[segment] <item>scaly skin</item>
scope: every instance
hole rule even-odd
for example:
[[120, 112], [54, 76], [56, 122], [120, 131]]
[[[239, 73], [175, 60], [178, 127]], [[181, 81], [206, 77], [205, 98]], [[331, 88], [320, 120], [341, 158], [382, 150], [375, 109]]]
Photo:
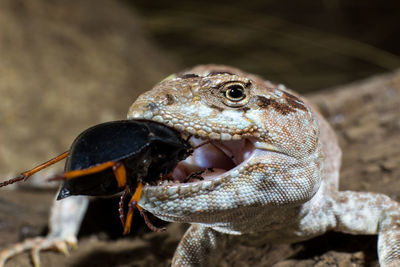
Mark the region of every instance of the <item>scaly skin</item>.
[[[283, 242], [295, 242], [308, 239], [331, 230], [354, 234], [379, 234], [378, 247], [380, 266], [400, 266], [400, 205], [385, 195], [347, 191], [338, 192], [338, 184], [341, 153], [334, 133], [326, 121], [310, 103], [282, 85], [276, 85], [258, 77], [227, 66], [204, 65], [170, 76], [151, 90], [140, 96], [131, 107], [128, 114], [128, 119], [143, 119], [161, 122], [183, 133], [216, 143], [229, 143], [231, 148], [236, 146], [239, 151], [245, 140], [255, 148], [251, 155], [240, 160], [241, 164], [229, 171], [218, 175], [215, 179], [175, 185], [145, 186], [139, 204], [146, 210], [166, 221], [192, 223], [175, 251], [172, 266], [212, 266], [217, 264], [220, 252], [228, 242], [264, 243]], [[52, 216], [50, 237], [59, 242], [76, 236], [80, 222], [79, 216], [66, 209]], [[244, 92], [244, 99], [234, 99], [225, 93], [230, 85], [242, 85]], [[69, 215], [75, 218], [72, 223], [55, 225], [61, 216], [65, 222]], [[81, 205], [73, 197], [64, 200], [77, 206]], [[7, 250], [7, 257], [18, 251]]]
[[[380, 194], [351, 192], [338, 192], [338, 182], [341, 154], [335, 135], [326, 121], [309, 103], [282, 85], [278, 86], [236, 69], [224, 66], [205, 65], [197, 67], [166, 79], [150, 91], [140, 96], [130, 108], [127, 118], [155, 120], [185, 133], [192, 134], [206, 140], [224, 141], [251, 138], [258, 150], [239, 166], [211, 181], [201, 181], [196, 183], [154, 187], [146, 186], [139, 205], [165, 221], [192, 223], [179, 245], [173, 259], [173, 266], [193, 266], [213, 264], [210, 260], [218, 259], [217, 252], [230, 240], [226, 235], [237, 235], [248, 241], [254, 239], [258, 242], [293, 242], [308, 239], [330, 230], [356, 234], [379, 234], [378, 251], [381, 266], [400, 266], [400, 205], [388, 197]], [[224, 95], [227, 85], [240, 82], [245, 88], [246, 98], [238, 102], [231, 101]]]

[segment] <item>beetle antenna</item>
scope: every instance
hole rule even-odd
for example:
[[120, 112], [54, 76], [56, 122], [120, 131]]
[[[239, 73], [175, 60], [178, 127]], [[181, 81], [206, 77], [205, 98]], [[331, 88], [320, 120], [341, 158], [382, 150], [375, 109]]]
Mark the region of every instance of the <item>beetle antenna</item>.
[[222, 143], [216, 143], [218, 144], [213, 143], [214, 146], [227, 156], [237, 165], [238, 165], [238, 163], [234, 156], [234, 154], [231, 149]]
[[56, 163], [67, 157], [69, 153], [69, 151], [67, 151], [35, 167], [34, 168], [27, 171], [23, 172], [18, 176], [9, 180], [0, 183], [0, 187], [6, 186], [22, 180], [26, 181], [29, 177], [43, 169]]
[[209, 140], [205, 141], [206, 142], [199, 144], [201, 145], [194, 146], [193, 149], [194, 150], [208, 144], [212, 142]]
[[186, 139], [186, 140], [184, 141], [189, 142], [189, 139], [194, 135], [189, 135]]
[[[212, 141], [208, 140], [203, 143], [199, 145], [195, 146], [191, 145], [193, 146], [193, 150], [194, 150], [200, 147], [210, 143]], [[189, 135], [186, 139], [185, 141], [190, 143], [190, 140], [189, 142], [190, 138], [194, 135]]]

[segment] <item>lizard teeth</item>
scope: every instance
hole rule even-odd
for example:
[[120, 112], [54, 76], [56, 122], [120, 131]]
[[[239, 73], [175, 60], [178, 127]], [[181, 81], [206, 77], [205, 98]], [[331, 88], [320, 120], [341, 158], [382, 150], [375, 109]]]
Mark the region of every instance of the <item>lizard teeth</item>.
[[221, 133], [220, 138], [221, 136], [221, 140], [225, 141], [229, 141], [233, 138], [232, 137], [230, 134], [226, 133]]
[[[227, 182], [231, 178], [231, 174], [223, 177], [217, 177], [214, 179], [209, 180], [205, 180], [198, 182], [183, 184], [185, 183], [177, 183], [173, 181], [162, 181], [160, 185], [155, 187], [153, 186], [146, 186], [143, 195], [144, 196], [141, 200], [147, 204], [152, 203], [156, 200], [170, 199], [171, 200], [176, 199], [187, 196], [203, 191], [207, 191], [212, 190], [219, 186], [223, 183]], [[235, 173], [238, 174], [237, 170]]]

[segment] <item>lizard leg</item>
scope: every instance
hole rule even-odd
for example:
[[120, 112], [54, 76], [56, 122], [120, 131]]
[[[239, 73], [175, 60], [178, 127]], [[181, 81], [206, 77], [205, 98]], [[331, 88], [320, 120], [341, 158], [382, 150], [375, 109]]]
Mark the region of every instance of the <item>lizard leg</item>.
[[8, 259], [26, 251], [30, 251], [31, 253], [33, 263], [36, 267], [40, 265], [40, 259], [39, 254], [41, 250], [53, 249], [62, 253], [68, 256], [68, 246], [75, 247], [77, 246], [77, 235], [88, 204], [88, 198], [84, 196], [71, 196], [71, 197], [58, 201], [54, 201], [51, 211], [49, 222], [49, 234], [45, 237], [38, 237], [30, 239], [27, 239], [0, 252], [0, 267], [3, 267]]
[[345, 191], [338, 193], [333, 207], [337, 222], [336, 226], [334, 230], [352, 234], [378, 234], [378, 252], [380, 265], [384, 267], [400, 266], [400, 203], [397, 202], [382, 194]]
[[186, 232], [180, 242], [175, 252], [172, 262], [172, 267], [183, 266], [217, 266], [218, 258], [218, 251], [221, 251], [225, 247], [227, 240], [227, 235], [216, 231], [211, 228], [197, 224], [192, 224]]

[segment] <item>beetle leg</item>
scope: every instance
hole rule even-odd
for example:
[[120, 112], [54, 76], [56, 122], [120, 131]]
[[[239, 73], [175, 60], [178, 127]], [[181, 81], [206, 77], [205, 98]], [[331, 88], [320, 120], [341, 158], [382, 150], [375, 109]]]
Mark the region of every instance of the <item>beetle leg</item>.
[[126, 169], [123, 163], [122, 162], [108, 161], [103, 163], [95, 165], [89, 168], [76, 170], [65, 172], [63, 174], [57, 175], [48, 179], [48, 181], [68, 180], [81, 177], [82, 176], [88, 175], [100, 172], [108, 168], [112, 168], [113, 171], [118, 184], [118, 187], [121, 188], [125, 186], [127, 178]]
[[205, 172], [207, 171], [205, 170], [200, 170], [202, 171], [193, 172], [188, 175], [183, 181], [183, 183], [185, 183], [189, 181], [190, 179], [195, 178], [200, 180], [204, 180], [204, 179], [201, 175]]
[[124, 201], [129, 191], [129, 189], [130, 188], [126, 187], [122, 194], [120, 198], [119, 205], [119, 209], [120, 218], [123, 228], [125, 227], [125, 223], [124, 206]]
[[58, 175], [48, 179], [48, 181], [68, 180], [91, 174], [97, 173], [113, 166], [117, 163], [113, 161], [108, 161], [85, 169], [69, 171], [64, 173], [60, 175]]
[[141, 182], [139, 182], [134, 194], [129, 202], [129, 207], [125, 225], [123, 234], [125, 235], [129, 234], [131, 226], [133, 213], [135, 208], [138, 207], [138, 203], [140, 199], [142, 191], [143, 185]]
[[23, 172], [18, 176], [9, 180], [0, 183], [0, 187], [6, 186], [13, 183], [23, 180], [25, 181], [26, 180], [31, 176], [37, 172], [38, 172], [43, 169], [46, 168], [51, 165], [60, 161], [68, 156], [69, 151], [67, 151], [63, 153], [54, 158], [53, 158], [48, 161], [37, 166], [30, 170]]
[[126, 186], [126, 182], [127, 178], [126, 169], [123, 163], [121, 162], [116, 162], [114, 166], [112, 168], [118, 184], [118, 187], [121, 188], [125, 186]]
[[139, 206], [137, 206], [138, 209], [145, 222], [145, 223], [149, 229], [155, 232], [163, 232], [167, 229], [165, 227], [161, 228], [159, 228], [153, 225], [147, 216], [146, 211], [142, 208]]
[[160, 180], [162, 181], [167, 180], [173, 180], [173, 178], [172, 173], [168, 173], [168, 174], [160, 176]]

